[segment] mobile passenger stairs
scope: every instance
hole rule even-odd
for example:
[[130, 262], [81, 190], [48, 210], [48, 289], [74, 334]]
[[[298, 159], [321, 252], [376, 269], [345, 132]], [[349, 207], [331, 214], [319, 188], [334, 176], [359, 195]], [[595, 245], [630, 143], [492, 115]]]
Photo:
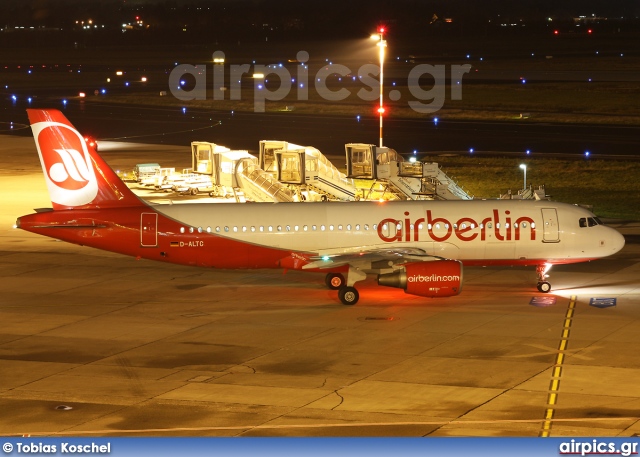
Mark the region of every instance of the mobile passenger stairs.
[[295, 201], [295, 194], [284, 185], [278, 182], [271, 175], [260, 168], [256, 157], [243, 150], [234, 151], [211, 142], [191, 142], [193, 171], [197, 174], [209, 177], [210, 187], [201, 189], [197, 187], [196, 194], [200, 191], [207, 191], [211, 197], [234, 197], [237, 202], [241, 200], [259, 202], [288, 202]]
[[297, 193], [299, 200], [344, 201], [351, 201], [360, 200], [360, 193], [353, 180], [347, 177], [334, 166], [319, 150], [313, 147], [296, 145], [285, 141], [263, 140], [260, 145], [259, 165], [263, 170], [273, 174], [278, 182], [288, 185]]
[[372, 184], [364, 196], [365, 199], [387, 198], [405, 200], [469, 200], [473, 198], [444, 173], [436, 163], [408, 162], [394, 150], [390, 148], [361, 143], [350, 143], [345, 145], [348, 178], [371, 180]]

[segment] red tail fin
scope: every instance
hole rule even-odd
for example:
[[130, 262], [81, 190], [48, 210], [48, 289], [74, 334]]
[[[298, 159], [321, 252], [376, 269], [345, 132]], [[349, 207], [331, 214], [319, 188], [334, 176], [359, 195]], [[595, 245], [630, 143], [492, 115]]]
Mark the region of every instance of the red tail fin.
[[54, 210], [71, 209], [107, 208], [133, 206], [145, 205], [122, 181], [94, 150], [89, 150], [82, 136], [59, 110], [45, 109], [27, 109], [28, 115]]

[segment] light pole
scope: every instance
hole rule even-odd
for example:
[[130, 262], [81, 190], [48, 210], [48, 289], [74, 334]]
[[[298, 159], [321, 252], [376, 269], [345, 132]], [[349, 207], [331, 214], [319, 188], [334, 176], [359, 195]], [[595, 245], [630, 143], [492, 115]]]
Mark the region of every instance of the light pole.
[[519, 166], [524, 172], [524, 185], [523, 189], [526, 190], [527, 186], [527, 181], [526, 177], [527, 173], [527, 165], [525, 164], [520, 164], [520, 166]]
[[379, 112], [379, 133], [380, 147], [383, 147], [383, 115], [385, 111], [383, 104], [383, 68], [384, 64], [385, 48], [388, 45], [384, 39], [385, 28], [381, 26], [378, 29], [378, 34], [371, 35], [371, 39], [378, 40], [377, 46], [379, 47], [380, 73], [380, 96], [378, 112]]

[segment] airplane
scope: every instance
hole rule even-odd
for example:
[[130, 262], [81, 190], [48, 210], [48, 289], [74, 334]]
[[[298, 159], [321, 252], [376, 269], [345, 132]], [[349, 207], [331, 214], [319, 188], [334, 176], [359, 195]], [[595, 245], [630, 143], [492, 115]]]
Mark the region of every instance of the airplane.
[[93, 148], [88, 148], [82, 136], [60, 111], [52, 109], [28, 109], [28, 115], [53, 207], [17, 218], [16, 227], [52, 238], [145, 259], [217, 269], [262, 269], [275, 268], [325, 273], [326, 286], [337, 291], [340, 302], [353, 306], [360, 298], [354, 285], [369, 275], [377, 275], [378, 285], [402, 289], [408, 294], [424, 297], [448, 297], [458, 295], [463, 289], [463, 266], [536, 266], [539, 292], [550, 292], [547, 272], [553, 265], [584, 262], [612, 255], [624, 248], [624, 237], [614, 229], [606, 226], [592, 213], [579, 206], [548, 201], [518, 200], [420, 201], [216, 204], [208, 203], [152, 205], [136, 196]]

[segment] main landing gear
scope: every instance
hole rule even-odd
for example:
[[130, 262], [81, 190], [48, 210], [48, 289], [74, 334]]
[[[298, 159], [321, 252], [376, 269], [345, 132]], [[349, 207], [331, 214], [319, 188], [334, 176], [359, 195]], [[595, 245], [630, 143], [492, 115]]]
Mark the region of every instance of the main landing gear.
[[357, 303], [359, 299], [359, 293], [354, 287], [344, 286], [338, 290], [338, 296], [341, 302], [345, 305], [353, 305]]
[[548, 293], [551, 289], [551, 284], [546, 280], [548, 277], [547, 272], [551, 269], [552, 265], [550, 264], [543, 264], [536, 267], [536, 272], [538, 280], [537, 287], [538, 290], [543, 293]]
[[332, 290], [338, 290], [338, 296], [341, 302], [345, 305], [355, 305], [359, 299], [359, 294], [356, 288], [352, 286], [357, 282], [366, 278], [366, 274], [360, 270], [350, 266], [346, 277], [339, 273], [328, 273], [325, 278], [325, 282], [328, 288]]
[[325, 278], [325, 282], [328, 288], [332, 290], [338, 290], [345, 285], [346, 281], [343, 275], [339, 273], [328, 273]]

